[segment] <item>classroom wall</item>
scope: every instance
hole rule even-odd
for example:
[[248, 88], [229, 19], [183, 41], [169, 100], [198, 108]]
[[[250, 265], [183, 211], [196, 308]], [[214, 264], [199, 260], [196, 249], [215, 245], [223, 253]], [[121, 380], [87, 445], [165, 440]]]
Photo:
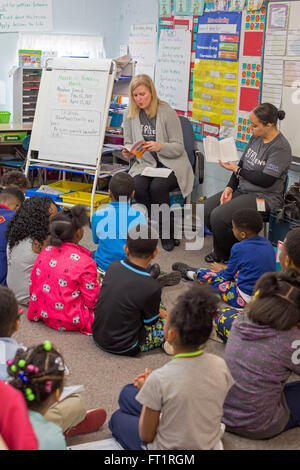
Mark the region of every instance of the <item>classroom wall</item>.
[[128, 44], [130, 24], [153, 24], [158, 25], [159, 9], [159, 4], [158, 0], [121, 0], [120, 5], [120, 29], [119, 36], [121, 44]]

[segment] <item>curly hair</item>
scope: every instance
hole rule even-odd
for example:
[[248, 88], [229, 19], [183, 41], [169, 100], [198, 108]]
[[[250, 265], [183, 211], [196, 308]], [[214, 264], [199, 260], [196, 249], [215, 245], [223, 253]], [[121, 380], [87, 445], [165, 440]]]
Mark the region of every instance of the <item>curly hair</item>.
[[46, 240], [49, 234], [49, 214], [50, 206], [55, 202], [48, 196], [34, 196], [25, 200], [10, 222], [7, 229], [6, 234], [9, 249], [11, 250], [21, 241], [28, 238], [32, 240], [38, 240], [41, 244]]
[[4, 186], [8, 186], [13, 185], [18, 187], [22, 190], [26, 189], [29, 185], [28, 184], [28, 180], [25, 174], [18, 170], [9, 170], [2, 176], [1, 183]]
[[205, 343], [209, 337], [211, 333], [213, 325], [213, 319], [217, 314], [217, 308], [219, 300], [210, 286], [203, 285], [195, 285], [178, 298], [178, 300], [175, 306], [170, 313], [169, 321], [169, 325], [174, 327], [178, 332], [182, 346], [190, 348], [197, 348]]
[[44, 341], [44, 343], [28, 349], [24, 347], [18, 349], [14, 359], [7, 361], [7, 371], [10, 377], [9, 384], [21, 392], [24, 396], [29, 408], [34, 409], [39, 409], [52, 393], [58, 389], [62, 389], [65, 370], [64, 362], [62, 357], [52, 345], [49, 341]]

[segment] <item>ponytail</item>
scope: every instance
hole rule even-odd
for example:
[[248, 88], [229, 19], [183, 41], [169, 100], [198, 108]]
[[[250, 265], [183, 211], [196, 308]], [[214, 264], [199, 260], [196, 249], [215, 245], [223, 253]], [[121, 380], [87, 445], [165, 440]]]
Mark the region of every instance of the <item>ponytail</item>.
[[50, 245], [57, 247], [61, 246], [64, 243], [70, 242], [71, 243], [73, 242], [76, 231], [81, 228], [88, 224], [89, 220], [86, 210], [85, 206], [81, 205], [77, 205], [69, 209], [64, 209], [57, 214], [57, 215], [53, 217], [50, 226]]

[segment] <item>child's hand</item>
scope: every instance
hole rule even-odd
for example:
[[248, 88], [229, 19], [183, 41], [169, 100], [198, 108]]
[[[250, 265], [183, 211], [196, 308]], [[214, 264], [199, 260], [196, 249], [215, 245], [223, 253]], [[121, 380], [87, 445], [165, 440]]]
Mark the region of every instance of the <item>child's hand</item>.
[[221, 270], [226, 268], [226, 266], [215, 262], [211, 264], [211, 271], [217, 272]]
[[162, 308], [159, 309], [160, 317], [160, 318], [165, 319], [168, 317], [168, 313], [167, 310], [166, 310]]
[[134, 384], [138, 389], [139, 390], [141, 389], [149, 375], [152, 373], [152, 370], [146, 368], [144, 373], [141, 374], [134, 379]]

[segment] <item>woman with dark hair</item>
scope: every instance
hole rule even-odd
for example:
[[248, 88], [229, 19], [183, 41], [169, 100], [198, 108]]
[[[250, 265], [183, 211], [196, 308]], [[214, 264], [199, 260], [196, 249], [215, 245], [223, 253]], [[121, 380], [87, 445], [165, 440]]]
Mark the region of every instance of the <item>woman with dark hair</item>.
[[[270, 103], [262, 103], [255, 107], [250, 113], [249, 117], [253, 134], [238, 164], [231, 162], [218, 162], [225, 169], [233, 173], [224, 191], [216, 194], [205, 201], [204, 210], [205, 224], [213, 232], [213, 252], [205, 257], [206, 263], [223, 262], [229, 259], [231, 248], [236, 241], [232, 231], [232, 215], [237, 209], [250, 208], [257, 209], [263, 213], [267, 213], [271, 210], [275, 210], [281, 207], [283, 201], [282, 197], [285, 183], [292, 156], [290, 144], [277, 128], [277, 121], [285, 118], [285, 112], [278, 109]], [[257, 198], [265, 200], [260, 208], [257, 204]]]
[[6, 235], [8, 241], [7, 256], [8, 261], [7, 284], [14, 293], [19, 303], [27, 305], [29, 302], [29, 284], [30, 276], [35, 260], [46, 244], [46, 240], [49, 234], [49, 224], [50, 220], [57, 212], [57, 208], [52, 199], [48, 196], [34, 196], [25, 200], [9, 224]]

